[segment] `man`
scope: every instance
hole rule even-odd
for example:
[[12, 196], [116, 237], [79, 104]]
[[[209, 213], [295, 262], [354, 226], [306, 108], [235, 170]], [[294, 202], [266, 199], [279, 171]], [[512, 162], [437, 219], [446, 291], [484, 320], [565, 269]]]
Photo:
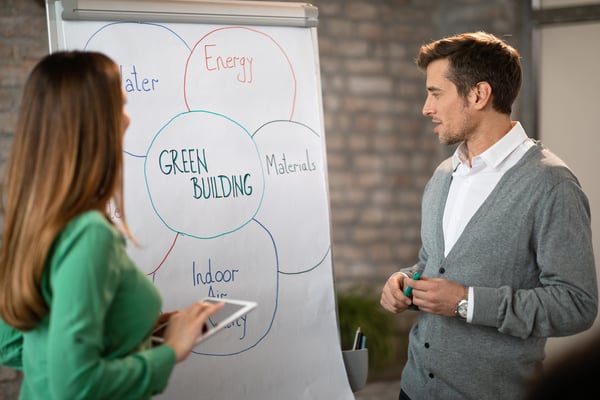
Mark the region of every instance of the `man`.
[[[510, 120], [511, 108], [521, 86], [522, 72], [518, 51], [496, 37], [481, 31], [448, 37], [423, 46], [416, 60], [418, 67], [426, 72], [427, 97], [422, 113], [433, 120], [435, 133], [443, 145], [459, 144], [453, 156], [440, 164], [426, 186], [422, 201], [421, 246], [418, 263], [391, 275], [382, 290], [381, 306], [396, 314], [412, 307], [419, 310], [418, 322], [410, 330], [408, 360], [401, 377], [400, 399], [424, 400], [435, 399], [517, 399], [522, 397], [527, 379], [541, 366], [547, 337], [571, 335], [588, 329], [596, 317], [598, 300], [588, 201], [575, 176], [562, 161], [539, 142], [529, 139], [520, 123]], [[423, 275], [419, 280], [410, 279], [417, 271]], [[406, 287], [412, 287], [412, 294], [404, 295]]]

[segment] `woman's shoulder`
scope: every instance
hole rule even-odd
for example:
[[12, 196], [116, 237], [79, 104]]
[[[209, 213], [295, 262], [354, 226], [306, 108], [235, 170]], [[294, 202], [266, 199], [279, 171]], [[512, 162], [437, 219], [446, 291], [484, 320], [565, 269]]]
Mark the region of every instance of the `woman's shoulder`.
[[114, 230], [114, 227], [112, 223], [108, 221], [108, 220], [104, 214], [97, 210], [88, 210], [78, 215], [66, 224], [65, 230], [77, 230], [83, 228], [95, 227], [99, 229], [103, 229]]
[[89, 210], [78, 215], [68, 222], [61, 232], [59, 236], [61, 242], [77, 240], [85, 238], [89, 238], [97, 243], [103, 240], [107, 242], [112, 242], [119, 239], [123, 236], [110, 221], [106, 217], [103, 213], [97, 210]]
[[[54, 243], [49, 257], [50, 267], [49, 271], [69, 271], [74, 274], [79, 274], [86, 269], [79, 267], [83, 264], [92, 265], [97, 262], [106, 264], [107, 257], [116, 252], [120, 252], [124, 242], [123, 236], [105, 216], [101, 211], [87, 211], [78, 215], [68, 222], [59, 234]], [[108, 272], [108, 268], [88, 268], [87, 270], [101, 271]]]

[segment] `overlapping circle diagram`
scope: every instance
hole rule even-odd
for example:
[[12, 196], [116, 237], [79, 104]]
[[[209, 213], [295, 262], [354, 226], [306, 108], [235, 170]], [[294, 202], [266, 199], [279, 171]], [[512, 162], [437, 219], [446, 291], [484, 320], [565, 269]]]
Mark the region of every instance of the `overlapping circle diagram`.
[[[141, 247], [129, 246], [130, 256], [152, 278], [163, 295], [165, 310], [184, 307], [192, 300], [208, 296], [250, 299], [260, 303], [257, 309], [195, 349], [199, 354], [228, 355], [245, 351], [257, 345], [269, 332], [277, 310], [280, 273], [303, 273], [317, 267], [328, 252], [328, 238], [322, 238], [327, 245], [316, 254], [305, 254], [292, 244], [328, 233], [302, 221], [315, 208], [326, 207], [327, 199], [322, 187], [323, 153], [321, 137], [314, 129], [294, 120], [297, 91], [295, 70], [284, 48], [272, 37], [258, 29], [243, 27], [217, 27], [200, 37], [192, 47], [183, 38], [188, 32], [176, 32], [173, 27], [151, 23], [118, 22], [104, 25], [92, 33], [85, 47], [108, 54], [119, 64], [132, 122], [125, 136], [125, 196], [128, 221]], [[163, 43], [159, 53], [153, 43]]]

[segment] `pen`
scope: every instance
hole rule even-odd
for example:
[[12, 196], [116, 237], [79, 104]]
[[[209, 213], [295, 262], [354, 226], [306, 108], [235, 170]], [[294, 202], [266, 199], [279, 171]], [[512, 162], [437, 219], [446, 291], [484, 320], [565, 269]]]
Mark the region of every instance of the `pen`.
[[355, 345], [354, 350], [357, 350], [361, 348], [362, 341], [364, 336], [362, 332], [360, 332], [357, 339], [356, 343], [356, 347]]
[[[410, 296], [412, 292], [412, 287], [409, 286], [405, 288], [404, 293], [405, 296]], [[412, 279], [415, 280], [416, 280], [420, 279], [421, 275], [421, 272], [417, 272], [413, 275]]]
[[352, 349], [357, 349], [357, 347], [359, 344], [359, 340], [361, 335], [362, 335], [360, 326], [359, 326], [356, 331], [353, 345]]

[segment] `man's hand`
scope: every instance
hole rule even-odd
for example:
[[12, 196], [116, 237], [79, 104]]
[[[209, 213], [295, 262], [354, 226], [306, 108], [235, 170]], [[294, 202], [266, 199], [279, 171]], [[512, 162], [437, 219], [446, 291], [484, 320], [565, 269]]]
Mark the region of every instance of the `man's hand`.
[[423, 277], [419, 280], [413, 280], [406, 277], [405, 284], [412, 286], [412, 303], [419, 307], [419, 310], [433, 314], [452, 317], [455, 315], [455, 309], [457, 304], [465, 295], [466, 288], [460, 284], [441, 278], [427, 278]]
[[412, 303], [411, 298], [404, 295], [403, 291], [406, 283], [404, 282], [408, 279], [406, 275], [402, 273], [395, 273], [388, 279], [382, 291], [380, 303], [384, 309], [393, 313], [399, 313], [405, 311]]

